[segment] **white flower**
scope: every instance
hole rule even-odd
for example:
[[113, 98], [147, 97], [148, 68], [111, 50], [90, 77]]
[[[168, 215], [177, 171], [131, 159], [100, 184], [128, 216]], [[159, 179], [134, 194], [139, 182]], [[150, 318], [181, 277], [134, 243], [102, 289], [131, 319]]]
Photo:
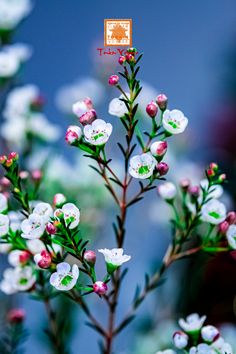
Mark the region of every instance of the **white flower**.
[[0, 254], [3, 253], [1, 254], [5, 254], [7, 253], [11, 250], [12, 246], [10, 243], [0, 243]]
[[57, 272], [55, 272], [51, 275], [50, 280], [50, 284], [56, 288], [58, 290], [63, 291], [67, 291], [72, 289], [76, 284], [77, 280], [79, 276], [79, 271], [78, 266], [74, 264], [71, 271], [71, 266], [65, 262], [63, 262], [57, 265]]
[[30, 0], [0, 0], [0, 29], [7, 30], [11, 30], [15, 28], [20, 22], [24, 17], [26, 17], [31, 10], [32, 6]]
[[236, 225], [230, 225], [226, 233], [226, 237], [229, 245], [234, 249], [236, 249]]
[[[109, 114], [119, 117], [123, 117], [128, 111], [126, 106], [124, 102], [119, 99], [124, 98], [124, 96], [122, 95], [118, 98], [113, 98], [109, 104], [109, 108], [108, 110]], [[127, 96], [129, 97], [129, 95], [127, 92]]]
[[34, 284], [36, 280], [36, 278], [33, 272], [33, 269], [29, 266], [24, 266], [26, 267], [22, 267], [10, 268], [6, 269], [3, 274], [3, 279], [0, 284], [0, 288], [3, 292], [7, 294], [11, 294], [15, 293], [19, 291], [26, 291], [30, 289]]
[[17, 58], [14, 54], [3, 51], [1, 52], [0, 53], [0, 77], [3, 78], [8, 78], [14, 76], [17, 72], [19, 68], [19, 64], [20, 64]]
[[129, 165], [130, 163], [129, 169], [129, 173], [132, 177], [136, 178], [145, 179], [150, 177], [153, 173], [156, 163], [156, 161], [150, 153], [144, 153], [144, 154], [133, 156], [130, 160]]
[[8, 209], [8, 206], [7, 199], [4, 194], [0, 193], [0, 213], [1, 213]]
[[51, 219], [49, 218], [53, 216], [53, 210], [50, 204], [49, 203], [39, 202], [35, 207], [33, 211], [33, 214], [36, 214], [42, 217], [45, 223], [45, 224]]
[[81, 116], [88, 111], [88, 108], [85, 102], [83, 101], [78, 101], [72, 105], [72, 110], [75, 115], [79, 117]]
[[23, 214], [18, 211], [10, 211], [8, 214], [8, 215], [10, 222], [10, 229], [14, 232], [21, 229], [21, 223], [23, 219], [24, 219]]
[[220, 223], [225, 220], [226, 216], [226, 208], [224, 204], [220, 202], [216, 199], [213, 199], [203, 205], [201, 213], [201, 220], [212, 224], [216, 225]]
[[194, 313], [186, 317], [186, 320], [182, 319], [182, 317], [179, 321], [179, 324], [182, 329], [186, 332], [188, 333], [189, 332], [199, 331], [203, 325], [206, 319], [206, 316], [204, 316], [200, 317], [197, 313]]
[[177, 193], [177, 191], [176, 187], [173, 183], [169, 182], [164, 182], [166, 183], [161, 184], [158, 188], [159, 195], [165, 200], [170, 200], [174, 199]]
[[175, 344], [176, 348], [181, 349], [185, 348], [188, 344], [188, 339], [189, 339], [187, 335], [183, 332], [178, 331], [174, 333], [173, 338], [174, 346]]
[[27, 130], [42, 139], [46, 141], [52, 142], [56, 141], [60, 137], [61, 131], [60, 127], [56, 125], [49, 122], [49, 121], [44, 114], [40, 113], [32, 113], [30, 117], [30, 121], [27, 126]]
[[9, 219], [7, 215], [0, 214], [0, 237], [6, 235], [8, 233], [9, 229]]
[[89, 124], [84, 127], [84, 132], [85, 140], [91, 144], [94, 145], [101, 145], [105, 144], [108, 140], [112, 132], [112, 126], [110, 123], [106, 123], [105, 121], [100, 119], [96, 119], [90, 126]]
[[8, 53], [9, 53], [15, 56], [20, 63], [22, 63], [26, 61], [31, 58], [32, 52], [32, 47], [26, 44], [22, 43], [15, 43], [17, 44], [8, 45], [3, 47], [3, 50]]
[[27, 247], [30, 252], [35, 255], [35, 254], [40, 253], [47, 248], [45, 247], [44, 243], [41, 240], [37, 239], [31, 239], [26, 241]]
[[64, 220], [67, 226], [69, 225], [69, 228], [72, 229], [76, 228], [78, 225], [80, 221], [80, 210], [72, 203], [65, 203], [61, 209], [57, 209], [54, 213], [55, 217], [57, 214], [57, 213], [61, 211], [63, 214]]
[[176, 110], [177, 109], [170, 111], [171, 110], [166, 110], [163, 115], [163, 126], [166, 131], [172, 134], [178, 134], [184, 132], [185, 128], [186, 129], [188, 122], [188, 120], [180, 110]]
[[202, 339], [207, 342], [211, 342], [210, 343], [214, 341], [218, 338], [219, 334], [219, 330], [215, 327], [211, 325], [207, 325], [207, 326], [202, 327], [201, 332]]
[[22, 251], [20, 250], [13, 250], [9, 253], [8, 257], [8, 261], [11, 266], [15, 267], [20, 266], [21, 262], [20, 261], [20, 256], [22, 253]]
[[110, 250], [105, 248], [106, 249], [100, 249], [97, 251], [103, 254], [105, 258], [105, 262], [114, 266], [117, 267], [121, 266], [124, 263], [130, 260], [132, 256], [124, 255], [123, 254], [124, 251], [123, 248], [115, 248]]
[[28, 239], [35, 239], [39, 238], [43, 235], [45, 228], [45, 218], [35, 213], [32, 214], [31, 213], [27, 219], [26, 219], [21, 223], [22, 237]]
[[189, 354], [214, 354], [216, 353], [215, 350], [214, 350], [208, 345], [204, 343], [199, 344], [197, 347], [194, 347], [190, 348]]

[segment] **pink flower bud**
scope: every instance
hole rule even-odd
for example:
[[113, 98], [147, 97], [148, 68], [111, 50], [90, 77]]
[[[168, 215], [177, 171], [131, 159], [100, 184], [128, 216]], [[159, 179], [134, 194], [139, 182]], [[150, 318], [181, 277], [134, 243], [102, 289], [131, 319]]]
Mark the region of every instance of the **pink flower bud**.
[[31, 176], [33, 180], [33, 181], [38, 182], [42, 179], [42, 173], [39, 169], [35, 169], [37, 170], [33, 170], [31, 173]]
[[10, 186], [11, 182], [6, 177], [2, 177], [0, 180], [0, 185], [5, 188], [8, 188]]
[[207, 168], [207, 174], [209, 178], [216, 176], [215, 175], [215, 171], [213, 169], [209, 168], [208, 170]]
[[106, 284], [107, 283], [105, 283], [101, 281], [96, 281], [93, 285], [93, 289], [95, 293], [99, 295], [103, 295], [107, 292], [108, 288]]
[[169, 168], [168, 164], [164, 162], [161, 162], [157, 164], [156, 169], [160, 176], [163, 176], [167, 174], [169, 170]]
[[165, 94], [161, 94], [157, 96], [156, 101], [158, 105], [161, 110], [165, 110], [167, 106], [168, 100], [167, 96]]
[[69, 126], [67, 130], [65, 138], [66, 142], [70, 145], [72, 145], [79, 141], [81, 139], [82, 135], [82, 131], [80, 127], [76, 126]]
[[15, 152], [12, 152], [8, 155], [8, 159], [11, 159], [15, 161], [19, 159], [19, 155]]
[[50, 267], [52, 261], [51, 256], [46, 250], [44, 250], [40, 253], [35, 255], [34, 258], [35, 263], [40, 267], [40, 268], [45, 269]]
[[84, 254], [84, 258], [88, 264], [93, 265], [96, 263], [96, 254], [95, 252], [91, 250], [87, 250]]
[[94, 109], [93, 108], [93, 103], [91, 98], [87, 97], [82, 101], [85, 103], [85, 104], [88, 110]]
[[13, 163], [13, 159], [7, 159], [5, 163], [6, 168], [7, 167], [11, 167]]
[[158, 107], [156, 103], [153, 101], [151, 101], [146, 107], [146, 111], [148, 115], [152, 118], [156, 118], [155, 117], [158, 111]]
[[117, 75], [111, 75], [108, 80], [109, 85], [113, 86], [118, 84], [119, 80], [119, 76]]
[[134, 63], [135, 62], [135, 58], [133, 54], [127, 52], [125, 56], [126, 59], [128, 63]]
[[57, 230], [54, 224], [50, 223], [47, 223], [46, 228], [47, 233], [51, 235], [56, 233]]
[[66, 198], [64, 194], [60, 193], [56, 193], [58, 194], [55, 194], [53, 199], [53, 203], [56, 207], [60, 207], [61, 206], [66, 202]]
[[30, 176], [29, 175], [28, 171], [20, 171], [19, 176], [22, 180], [26, 179]]
[[167, 146], [168, 146], [166, 141], [157, 141], [153, 143], [150, 148], [151, 152], [154, 157], [161, 157], [165, 155], [163, 154], [165, 154], [167, 150]]
[[227, 231], [229, 227], [229, 223], [226, 221], [221, 222], [218, 226], [218, 231], [223, 234], [225, 234]]
[[189, 194], [193, 197], [197, 198], [198, 197], [200, 193], [200, 189], [199, 186], [190, 186], [188, 190]]
[[231, 212], [228, 212], [226, 219], [227, 222], [231, 225], [231, 224], [235, 224], [236, 220], [236, 213], [233, 211], [229, 211]]
[[22, 251], [19, 256], [19, 261], [22, 265], [27, 263], [31, 256], [31, 254], [27, 251]]
[[180, 182], [180, 187], [185, 191], [187, 191], [189, 188], [191, 183], [189, 179], [185, 178], [186, 179], [182, 179]]
[[84, 126], [88, 124], [91, 124], [97, 117], [96, 111], [93, 109], [91, 110], [90, 110], [86, 112], [82, 115], [81, 116], [79, 119], [80, 123]]
[[218, 179], [219, 182], [221, 183], [225, 181], [226, 179], [226, 174], [221, 174]]
[[126, 60], [125, 56], [120, 56], [118, 60], [118, 62], [121, 66], [122, 65], [124, 64]]
[[11, 324], [15, 324], [22, 323], [25, 319], [25, 311], [22, 309], [12, 309], [8, 312], [7, 317], [8, 322], [13, 323]]
[[217, 164], [213, 162], [212, 163], [211, 162], [209, 166], [210, 168], [211, 169], [214, 171], [217, 171], [218, 169], [218, 164]]
[[6, 163], [7, 157], [6, 155], [1, 155], [0, 158], [0, 164], [4, 165]]

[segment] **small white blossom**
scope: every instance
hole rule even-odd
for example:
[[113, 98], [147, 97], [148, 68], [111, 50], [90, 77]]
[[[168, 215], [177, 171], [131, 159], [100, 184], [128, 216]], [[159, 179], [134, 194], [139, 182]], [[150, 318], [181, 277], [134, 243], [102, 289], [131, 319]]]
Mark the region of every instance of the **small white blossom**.
[[0, 237], [6, 235], [8, 233], [9, 229], [9, 217], [6, 215], [0, 214]]
[[188, 122], [188, 120], [180, 110], [176, 110], [177, 109], [170, 111], [171, 110], [166, 110], [163, 115], [163, 126], [166, 131], [171, 134], [178, 134], [184, 132], [185, 128], [186, 129]]
[[173, 183], [169, 182], [166, 182], [162, 184], [158, 187], [159, 196], [160, 195], [162, 199], [167, 200], [173, 200], [175, 197], [177, 193], [177, 191], [176, 187]]
[[28, 250], [34, 255], [38, 253], [40, 253], [47, 248], [45, 247], [44, 243], [41, 240], [37, 239], [29, 239], [31, 240], [27, 240], [26, 242]]
[[78, 266], [74, 264], [71, 271], [71, 266], [65, 262], [63, 262], [57, 265], [57, 271], [52, 274], [50, 278], [50, 284], [56, 288], [57, 290], [64, 291], [68, 291], [72, 289], [76, 284], [77, 280], [79, 276], [79, 271]]
[[13, 250], [9, 253], [8, 257], [8, 261], [11, 266], [15, 267], [20, 266], [21, 262], [20, 261], [20, 256], [22, 253], [22, 251], [20, 250]]
[[[211, 198], [218, 199], [221, 197], [224, 191], [223, 187], [220, 185], [215, 185], [210, 187], [208, 192]], [[200, 185], [205, 189], [207, 189], [209, 184], [208, 180], [206, 179], [204, 179], [200, 181]]]
[[8, 208], [8, 204], [7, 199], [4, 194], [0, 193], [0, 213], [1, 213], [7, 210]]
[[37, 113], [31, 113], [30, 121], [27, 126], [27, 130], [42, 139], [49, 142], [52, 142], [57, 141], [61, 134], [61, 130], [60, 127], [50, 122], [49, 121], [44, 114], [36, 112]]
[[88, 111], [88, 108], [85, 102], [83, 101], [77, 101], [77, 102], [73, 104], [72, 109], [73, 113], [78, 117], [82, 116], [82, 115]]
[[[126, 106], [124, 102], [120, 100], [122, 98], [123, 100], [124, 96], [122, 95], [118, 98], [113, 98], [109, 104], [109, 108], [108, 110], [109, 114], [119, 117], [123, 117], [128, 111]], [[129, 97], [129, 95], [127, 92], [127, 96]]]
[[124, 252], [123, 248], [115, 248], [110, 250], [105, 248], [106, 249], [100, 249], [97, 251], [103, 254], [105, 258], [105, 262], [114, 266], [117, 267], [121, 266], [124, 263], [130, 260], [131, 258], [131, 256], [122, 254], [124, 253]]
[[203, 340], [210, 343], [216, 340], [219, 336], [219, 330], [215, 327], [211, 325], [206, 325], [208, 326], [204, 326], [201, 330], [201, 335]]
[[206, 316], [204, 316], [200, 317], [197, 313], [190, 314], [192, 315], [187, 316], [185, 320], [182, 317], [179, 321], [179, 324], [182, 329], [186, 332], [188, 333], [190, 332], [199, 331], [203, 325], [206, 319]]
[[224, 204], [220, 202], [216, 199], [213, 199], [203, 205], [201, 213], [201, 220], [209, 223], [212, 224], [216, 225], [220, 223], [225, 220], [226, 216], [226, 208]]
[[226, 233], [226, 237], [229, 245], [230, 245], [231, 248], [236, 249], [236, 225], [230, 225]]
[[145, 179], [150, 177], [153, 173], [156, 163], [156, 161], [150, 153], [144, 153], [144, 154], [133, 156], [130, 160], [129, 173], [132, 177], [141, 179]]
[[3, 48], [4, 51], [11, 54], [15, 56], [20, 63], [22, 63], [26, 61], [31, 58], [32, 52], [32, 47], [26, 44], [22, 43], [15, 43], [17, 44], [13, 44], [5, 46]]
[[22, 237], [28, 239], [35, 239], [39, 238], [43, 235], [45, 228], [45, 218], [35, 213], [32, 214], [31, 213], [27, 219], [26, 219], [21, 223]]
[[10, 221], [10, 229], [14, 232], [21, 229], [21, 222], [23, 221], [24, 217], [22, 213], [18, 211], [11, 211], [7, 213]]
[[56, 215], [57, 211], [57, 210], [61, 210], [63, 214], [64, 219], [67, 226], [69, 225], [69, 228], [72, 229], [76, 228], [78, 225], [80, 221], [80, 210], [72, 203], [65, 203], [61, 209], [57, 209], [54, 214]]
[[91, 125], [89, 124], [84, 127], [84, 132], [85, 140], [91, 144], [94, 145], [99, 145], [97, 146], [103, 145], [107, 142], [112, 132], [112, 126], [110, 123], [106, 123], [105, 121], [100, 119], [96, 119]]
[[20, 64], [19, 61], [15, 55], [11, 53], [3, 51], [1, 51], [0, 54], [0, 77], [3, 78], [9, 78], [13, 76], [17, 73]]
[[33, 211], [33, 214], [36, 214], [42, 217], [45, 223], [47, 223], [53, 215], [53, 210], [50, 204], [49, 203], [39, 202], [35, 207]]
[[32, 6], [30, 0], [0, 0], [0, 29], [7, 30], [13, 30], [22, 20], [24, 18], [28, 15], [31, 10]]
[[10, 243], [0, 243], [0, 254], [6, 254], [11, 250], [12, 246]]
[[26, 267], [22, 267], [10, 268], [6, 269], [3, 274], [3, 279], [0, 284], [0, 289], [5, 293], [9, 295], [15, 293], [19, 291], [26, 291], [30, 289], [34, 284], [36, 280], [32, 267], [28, 266], [24, 266]]
[[188, 339], [189, 339], [187, 335], [184, 332], [178, 331], [174, 333], [173, 337], [173, 341], [176, 348], [181, 349], [185, 348], [188, 344]]
[[194, 347], [190, 348], [189, 354], [216, 354], [215, 350], [214, 350], [208, 345], [204, 343], [199, 344], [197, 347]]

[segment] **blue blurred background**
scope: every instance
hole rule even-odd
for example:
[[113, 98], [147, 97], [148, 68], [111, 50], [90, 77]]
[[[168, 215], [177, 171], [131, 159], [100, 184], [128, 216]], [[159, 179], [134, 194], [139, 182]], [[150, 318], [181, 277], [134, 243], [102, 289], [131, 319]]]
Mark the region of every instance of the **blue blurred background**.
[[[25, 67], [24, 82], [37, 84], [47, 99], [47, 112], [49, 119], [65, 127], [69, 122], [55, 105], [55, 95], [59, 87], [72, 82], [76, 79], [96, 75], [99, 68], [105, 65], [103, 59], [98, 53], [97, 48], [103, 47], [103, 22], [105, 18], [133, 18], [133, 45], [144, 53], [141, 75], [143, 80], [158, 90], [166, 93], [169, 97], [170, 107], [182, 109], [190, 120], [191, 146], [186, 152], [195, 159], [198, 154], [204, 160], [211, 156], [212, 147], [208, 140], [211, 135], [211, 120], [219, 110], [223, 112], [221, 103], [224, 104], [231, 70], [235, 71], [235, 67], [230, 66], [229, 57], [236, 48], [236, 0], [213, 0], [193, 2], [188, 0], [176, 1], [160, 1], [136, 2], [120, 0], [112, 2], [101, 0], [96, 2], [51, 0], [37, 0], [31, 14], [20, 27], [15, 36], [15, 40], [32, 44], [35, 53]], [[162, 254], [168, 240], [160, 238], [152, 242], [152, 251], [149, 246], [140, 247], [140, 241], [135, 238], [127, 243], [128, 250], [136, 248], [136, 265], [130, 272], [129, 279], [135, 277], [141, 281], [143, 276], [142, 266], [149, 260]], [[97, 353], [96, 334], [84, 327], [82, 317], [79, 326], [79, 335], [73, 338], [74, 353], [91, 354]], [[28, 301], [25, 305], [30, 309], [34, 306], [35, 310], [29, 313], [29, 326], [35, 329], [41, 316], [40, 305]], [[134, 332], [130, 329], [120, 339], [120, 353], [128, 353], [128, 348], [134, 347]], [[153, 232], [152, 226], [147, 230], [144, 225], [146, 215], [144, 211], [140, 224], [129, 224], [129, 234], [136, 235], [137, 231], [147, 233]], [[34, 353], [48, 353], [39, 339], [30, 338]], [[159, 299], [155, 296], [143, 310], [143, 317], [147, 314], [151, 315], [151, 305]], [[133, 298], [133, 284], [127, 284], [125, 298]], [[172, 290], [178, 292], [177, 285], [178, 279], [172, 278]], [[110, 119], [105, 106], [102, 110], [105, 119]], [[141, 212], [134, 208], [133, 218], [138, 218]], [[128, 303], [123, 300], [125, 309]], [[26, 353], [32, 353], [32, 348]], [[213, 124], [217, 124], [217, 119]]]

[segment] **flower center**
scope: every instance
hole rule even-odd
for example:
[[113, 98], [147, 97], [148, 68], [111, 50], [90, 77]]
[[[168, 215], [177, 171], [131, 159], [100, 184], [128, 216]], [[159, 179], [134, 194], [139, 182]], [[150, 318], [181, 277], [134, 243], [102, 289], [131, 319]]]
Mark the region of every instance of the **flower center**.
[[70, 275], [68, 274], [61, 280], [61, 284], [64, 286], [68, 286], [66, 285], [70, 284], [73, 279], [74, 278]]
[[19, 280], [19, 284], [22, 285], [26, 285], [28, 283], [28, 279], [26, 278], [22, 278]]
[[210, 214], [208, 215], [216, 219], [219, 219], [220, 217], [219, 213], [215, 212], [217, 211], [214, 211], [207, 213]]
[[104, 137], [104, 133], [100, 132], [96, 134], [93, 136], [93, 138], [96, 142], [99, 138]]
[[138, 168], [138, 173], [141, 175], [145, 174], [149, 172], [149, 167], [145, 165]]
[[179, 123], [178, 125], [177, 121], [170, 121], [167, 123], [175, 129], [177, 129], [179, 127]]

